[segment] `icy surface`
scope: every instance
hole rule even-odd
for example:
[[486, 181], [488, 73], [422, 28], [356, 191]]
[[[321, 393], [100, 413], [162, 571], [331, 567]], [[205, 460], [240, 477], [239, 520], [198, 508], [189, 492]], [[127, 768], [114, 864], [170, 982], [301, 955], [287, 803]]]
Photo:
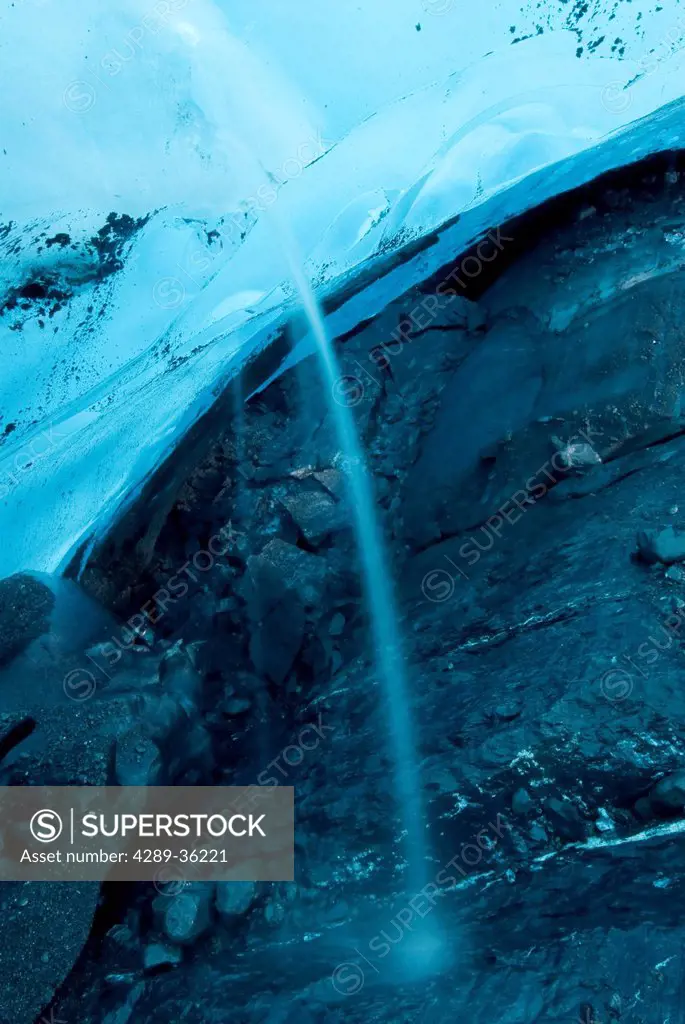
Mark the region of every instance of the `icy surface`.
[[[332, 332], [347, 330], [453, 256], [490, 226], [604, 171], [682, 142], [684, 16], [675, 2], [659, 5], [596, 1], [586, 6], [492, 3], [468, 16], [453, 0], [374, 0], [327, 10], [308, 0], [293, 15], [274, 0], [125, 2], [99, 7], [53, 0], [20, 0], [0, 17], [0, 80], [5, 98], [0, 162], [0, 325], [2, 368], [0, 387], [0, 576], [22, 568], [56, 571], [83, 540], [100, 533], [250, 353], [268, 341], [295, 307], [285, 261], [275, 243], [274, 216], [289, 228], [320, 296], [360, 280], [360, 290], [330, 317]], [[388, 272], [388, 255], [455, 219], [437, 243]], [[293, 359], [310, 350], [305, 338]]]

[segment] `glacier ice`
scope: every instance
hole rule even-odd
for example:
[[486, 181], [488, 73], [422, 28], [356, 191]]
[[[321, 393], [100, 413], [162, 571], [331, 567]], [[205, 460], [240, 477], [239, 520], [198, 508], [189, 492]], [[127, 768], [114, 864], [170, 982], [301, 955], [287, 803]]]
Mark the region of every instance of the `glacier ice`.
[[[279, 29], [285, 16], [274, 0], [230, 5], [209, 0], [119, 0], [105, 10], [47, 0], [22, 0], [3, 13], [0, 76], [5, 98], [0, 207], [2, 376], [0, 383], [0, 576], [25, 568], [53, 573], [82, 545], [100, 535], [251, 354], [271, 341], [297, 304], [284, 257], [275, 243], [272, 215], [276, 212], [292, 233], [319, 296], [330, 300], [329, 330], [335, 335], [350, 329], [455, 256], [491, 226], [617, 166], [682, 144], [683, 18], [675, 1], [655, 9], [596, 0], [574, 21], [554, 4], [532, 10], [510, 0], [468, 13], [449, 0], [364, 0], [355, 19], [345, 8], [329, 12], [306, 0], [287, 34]], [[290, 361], [311, 352], [311, 339], [302, 338]]]

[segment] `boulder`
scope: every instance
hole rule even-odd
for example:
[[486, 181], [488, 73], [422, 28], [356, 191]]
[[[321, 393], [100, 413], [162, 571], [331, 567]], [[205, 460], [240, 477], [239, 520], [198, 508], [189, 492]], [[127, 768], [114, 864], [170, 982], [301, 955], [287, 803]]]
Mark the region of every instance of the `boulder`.
[[680, 770], [666, 776], [657, 782], [650, 792], [649, 799], [652, 806], [656, 811], [667, 814], [676, 812], [685, 808], [685, 770]]
[[0, 887], [0, 975], [2, 981], [0, 1000], [0, 1023], [5, 1024], [33, 1024], [43, 1007], [48, 1005], [77, 960], [88, 937], [100, 890], [99, 883], [35, 883], [1, 882]]
[[580, 841], [585, 838], [586, 830], [582, 819], [575, 805], [568, 800], [562, 800], [555, 798], [548, 798], [544, 803], [544, 808], [547, 819], [554, 830], [561, 838], [570, 841]]
[[504, 722], [512, 721], [520, 716], [522, 712], [522, 704], [516, 700], [508, 700], [499, 705], [495, 708], [493, 713], [495, 718]]
[[4, 666], [20, 653], [34, 640], [49, 630], [50, 615], [55, 603], [55, 597], [49, 588], [42, 582], [27, 574], [17, 574], [0, 581], [0, 667]]
[[[271, 584], [274, 588], [277, 581], [296, 595], [306, 610], [314, 609], [319, 605], [324, 591], [327, 572], [327, 563], [322, 558], [277, 538], [268, 542], [259, 555], [251, 557], [248, 561], [248, 571], [253, 582]], [[264, 596], [268, 605], [268, 590]]]
[[535, 805], [527, 790], [521, 786], [513, 795], [512, 800], [512, 811], [518, 815], [529, 815], [533, 810]]
[[218, 882], [216, 886], [216, 907], [219, 914], [222, 918], [233, 919], [247, 913], [255, 898], [257, 889], [255, 882], [249, 881], [228, 882]]
[[168, 940], [177, 945], [190, 945], [208, 931], [212, 920], [212, 908], [213, 886], [208, 883], [197, 883], [191, 886], [187, 886], [176, 895], [161, 895], [154, 900], [153, 907], [156, 923]]
[[679, 584], [685, 583], [685, 569], [678, 565], [673, 564], [665, 573], [665, 577], [669, 582]]
[[350, 516], [346, 503], [340, 500], [315, 478], [293, 481], [280, 496], [281, 502], [301, 534], [310, 545], [318, 547], [327, 537], [349, 527], [351, 523]]
[[685, 560], [685, 533], [677, 533], [671, 525], [660, 532], [650, 531], [640, 531], [637, 535], [637, 552], [638, 558], [648, 564], [654, 564], [658, 562], [668, 565]]
[[145, 947], [143, 954], [143, 962], [146, 970], [153, 970], [160, 967], [167, 966], [172, 966], [181, 962], [182, 958], [182, 953], [179, 948], [167, 945], [159, 942], [155, 942]]

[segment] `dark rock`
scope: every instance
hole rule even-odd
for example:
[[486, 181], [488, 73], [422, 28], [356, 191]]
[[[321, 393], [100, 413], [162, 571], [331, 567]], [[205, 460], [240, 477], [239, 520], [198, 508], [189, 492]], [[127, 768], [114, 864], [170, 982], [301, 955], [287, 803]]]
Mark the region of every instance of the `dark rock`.
[[149, 735], [149, 727], [142, 723], [129, 730], [117, 739], [115, 750], [115, 781], [118, 786], [144, 786], [161, 784], [163, 775], [163, 766], [160, 750]]
[[[329, 533], [320, 557], [277, 495], [298, 465], [342, 465], [312, 359], [279, 381], [246, 406], [245, 448], [250, 452], [250, 552], [267, 552], [278, 581], [244, 572], [245, 558], [231, 555], [236, 580], [182, 621], [186, 643], [216, 630], [216, 678], [201, 688], [200, 700], [254, 699], [242, 721], [213, 719], [221, 781], [260, 776], [297, 788], [298, 884], [289, 899], [280, 885], [265, 887], [243, 912], [220, 915], [227, 923], [174, 971], [150, 971], [133, 1019], [159, 1024], [193, 1015], [213, 1024], [238, 1005], [241, 1021], [349, 1023], [468, 1019], [474, 1023], [591, 1020], [634, 1015], [636, 1023], [680, 1019], [683, 864], [684, 833], [654, 817], [682, 815], [682, 806], [659, 809], [641, 795], [660, 775], [680, 772], [685, 753], [681, 728], [683, 655], [664, 596], [664, 570], [644, 573], [626, 558], [638, 530], [678, 514], [685, 460], [680, 415], [654, 433], [678, 402], [685, 374], [680, 325], [685, 299], [680, 202], [648, 203], [626, 230], [585, 190], [599, 214], [529, 248], [483, 296], [489, 331], [473, 334], [467, 319], [430, 318], [414, 294], [402, 305], [405, 318], [415, 303], [420, 315], [379, 370], [367, 357], [394, 334], [398, 309], [336, 343], [343, 373], [372, 373], [357, 412], [397, 588], [410, 677], [408, 707], [417, 733], [431, 869], [452, 862], [461, 891], [439, 903], [444, 957], [421, 974], [423, 913], [407, 880], [384, 703], [365, 626], [334, 589], [340, 564], [356, 572], [347, 534]], [[299, 604], [294, 654], [284, 656], [286, 686], [241, 686], [247, 646], [228, 635], [272, 640], [260, 616], [277, 608], [275, 643], [289, 627], [288, 604]], [[58, 1017], [98, 1024], [106, 1011], [95, 990], [101, 972], [133, 985], [129, 963], [97, 963], [97, 944], [69, 980], [70, 1009]], [[182, 508], [159, 550], [166, 574], [180, 563], [187, 536], [200, 538], [212, 495], [205, 489], [189, 523]], [[345, 655], [332, 682], [324, 656], [336, 610], [345, 609]], [[387, 958], [367, 957], [367, 937], [382, 931], [394, 941]], [[361, 964], [361, 988], [339, 990], [355, 978], [349, 961]], [[510, 803], [522, 812], [506, 829], [500, 822]], [[237, 602], [216, 616], [216, 599], [231, 593]], [[421, 581], [438, 571], [444, 588], [425, 587]]]
[[303, 641], [307, 619], [307, 609], [313, 609], [321, 595], [326, 567], [322, 559], [277, 540], [269, 542], [259, 556], [250, 556], [247, 565], [247, 601], [251, 627], [249, 651], [256, 670], [277, 684], [282, 683], [290, 671]]
[[653, 564], [657, 562], [669, 564], [685, 560], [685, 533], [677, 533], [671, 525], [660, 532], [648, 531], [640, 531], [637, 536], [637, 549], [638, 557], [647, 564]]
[[579, 841], [586, 837], [586, 828], [576, 807], [569, 801], [552, 797], [544, 801], [544, 809], [547, 819], [554, 830], [561, 838], [570, 841]]
[[351, 527], [350, 517], [346, 502], [338, 499], [313, 477], [292, 482], [280, 496], [280, 500], [305, 540], [314, 547], [320, 546], [323, 541], [331, 535]]
[[49, 630], [50, 615], [55, 603], [54, 595], [44, 583], [27, 574], [17, 574], [0, 581], [0, 667], [7, 665], [34, 640]]
[[138, 1004], [145, 991], [145, 982], [139, 981], [131, 987], [123, 1004], [105, 1015], [102, 1019], [102, 1024], [129, 1024], [134, 1019], [134, 1015]]
[[182, 961], [182, 953], [178, 948], [165, 945], [161, 943], [153, 943], [144, 947], [143, 955], [143, 963], [146, 970], [152, 970], [164, 966], [176, 965]]
[[678, 565], [671, 565], [664, 575], [669, 582], [680, 584], [685, 583], [685, 569]]
[[255, 581], [262, 573], [266, 582], [279, 581], [297, 596], [305, 609], [314, 609], [320, 603], [325, 587], [327, 564], [323, 558], [276, 539], [268, 542], [259, 555], [251, 557], [248, 561], [248, 570]]
[[213, 886], [208, 883], [194, 883], [185, 887], [176, 895], [160, 895], [154, 901], [153, 908], [157, 925], [169, 941], [177, 945], [191, 945], [209, 930], [212, 920]]
[[231, 698], [221, 706], [227, 715], [234, 716], [245, 714], [251, 708], [251, 701], [244, 698]]
[[232, 920], [245, 914], [251, 906], [256, 896], [256, 883], [248, 882], [217, 882], [216, 887], [216, 905], [217, 911], [222, 918]]
[[519, 788], [514, 794], [512, 798], [512, 810], [515, 814], [524, 815], [528, 815], [533, 811], [535, 806], [534, 802], [525, 788]]
[[38, 1019], [41, 1009], [48, 1005], [76, 961], [87, 939], [97, 904], [100, 887], [97, 883], [35, 883], [1, 882], [0, 887], [0, 974], [4, 981], [0, 998], [0, 1021], [16, 1024], [29, 1024]]
[[[202, 682], [201, 677], [196, 668], [195, 662], [198, 657], [198, 645], [185, 646], [179, 642], [165, 652], [159, 666], [159, 678], [166, 692], [172, 695], [185, 708], [191, 710], [197, 706]], [[203, 645], [199, 645], [200, 652]]]
[[648, 821], [652, 819], [654, 815], [654, 810], [648, 797], [641, 797], [636, 802], [634, 806], [634, 811], [638, 818], [644, 821]]
[[[423, 544], [453, 529], [451, 507], [463, 485], [463, 479], [479, 463], [479, 452], [500, 441], [506, 434], [521, 427], [532, 417], [543, 383], [537, 351], [537, 331], [526, 324], [505, 323], [493, 327], [461, 364], [448, 383], [443, 395], [435, 425], [423, 443], [420, 457], [406, 480], [404, 513], [412, 541]], [[445, 452], [450, 452], [449, 473], [445, 472]]]
[[329, 634], [332, 636], [339, 636], [343, 633], [345, 626], [345, 617], [339, 611], [333, 617], [329, 626]]
[[546, 842], [548, 838], [546, 831], [539, 822], [533, 822], [530, 829], [530, 838], [535, 842]]
[[662, 813], [671, 813], [685, 809], [685, 769], [673, 773], [659, 780], [649, 793], [649, 801], [655, 810]]

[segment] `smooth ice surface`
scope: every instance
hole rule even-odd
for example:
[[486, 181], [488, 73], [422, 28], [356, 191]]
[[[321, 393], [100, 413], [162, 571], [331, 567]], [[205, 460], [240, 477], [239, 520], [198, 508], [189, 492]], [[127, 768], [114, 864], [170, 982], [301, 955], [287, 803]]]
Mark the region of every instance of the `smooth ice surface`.
[[[267, 213], [274, 203], [291, 230], [319, 298], [362, 277], [365, 287], [327, 319], [329, 334], [346, 331], [446, 261], [488, 227], [613, 167], [682, 143], [685, 16], [674, 1], [659, 6], [594, 0], [581, 16], [557, 4], [486, 3], [468, 11], [450, 0], [369, 0], [328, 10], [309, 0], [286, 12], [276, 0], [117, 2], [103, 7], [52, 0], [19, 0], [0, 17], [0, 83], [3, 93], [0, 193], [0, 304], [30, 282], [49, 280], [64, 296], [42, 317], [38, 300], [0, 317], [2, 368], [0, 384], [0, 576], [25, 567], [54, 572], [83, 540], [101, 532], [249, 354], [270, 339], [298, 302]], [[104, 276], [91, 244], [111, 213], [142, 219]], [[434, 246], [381, 277], [374, 273], [397, 249], [454, 219]], [[294, 359], [312, 350], [306, 338]]]

